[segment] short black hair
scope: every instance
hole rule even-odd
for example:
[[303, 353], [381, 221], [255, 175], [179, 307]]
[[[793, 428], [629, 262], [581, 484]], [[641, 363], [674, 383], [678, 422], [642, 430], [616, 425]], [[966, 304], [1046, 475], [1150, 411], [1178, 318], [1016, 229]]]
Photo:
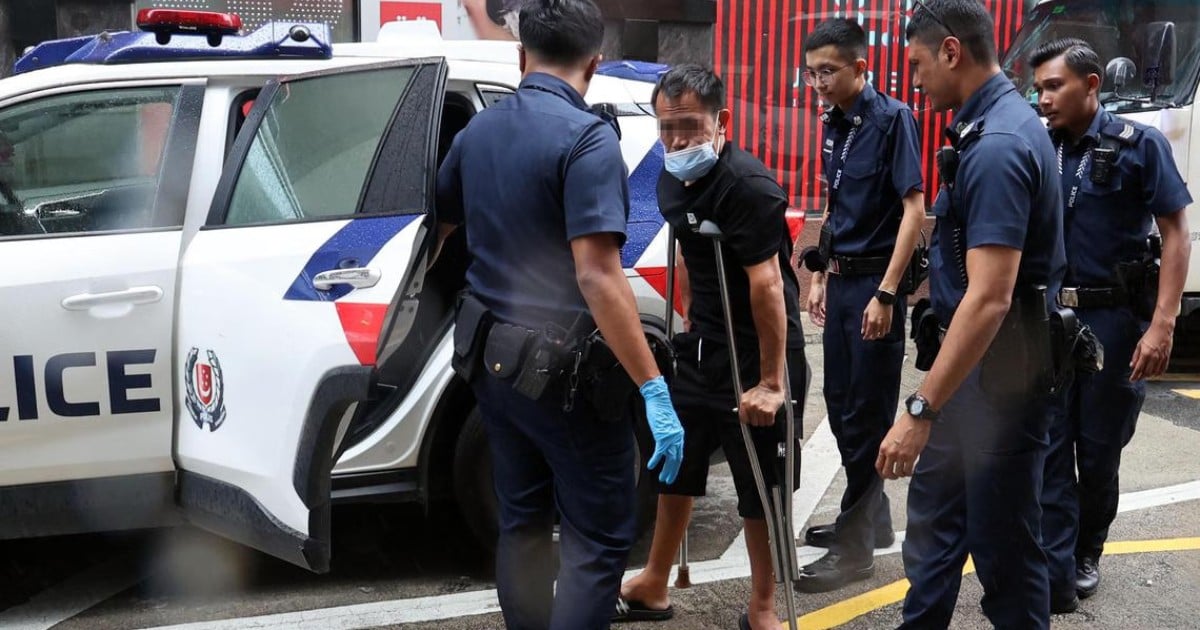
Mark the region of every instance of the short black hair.
[[1103, 80], [1104, 72], [1099, 56], [1087, 42], [1077, 38], [1062, 38], [1045, 43], [1038, 47], [1029, 57], [1029, 65], [1035, 69], [1048, 62], [1061, 56], [1070, 70], [1081, 78], [1085, 78], [1090, 74], [1095, 74]]
[[600, 10], [592, 0], [527, 0], [521, 7], [518, 24], [521, 45], [527, 50], [552, 63], [561, 64], [574, 64], [590, 58], [599, 53], [603, 44], [604, 24]]
[[670, 100], [678, 100], [688, 93], [695, 94], [701, 103], [713, 113], [717, 113], [726, 106], [726, 90], [723, 80], [710, 68], [696, 64], [681, 64], [670, 69], [659, 80], [653, 91], [651, 103], [657, 105], [659, 94], [665, 94]]
[[853, 62], [860, 58], [865, 58], [867, 54], [867, 35], [859, 23], [851, 19], [843, 18], [833, 18], [819, 23], [804, 41], [803, 52], [807, 53], [828, 46], [834, 46], [838, 52], [846, 61]]
[[938, 43], [946, 37], [953, 36], [960, 40], [978, 64], [995, 64], [998, 59], [995, 37], [995, 23], [992, 15], [979, 0], [919, 0], [915, 3], [913, 13], [905, 30], [908, 41], [919, 40], [927, 44]]

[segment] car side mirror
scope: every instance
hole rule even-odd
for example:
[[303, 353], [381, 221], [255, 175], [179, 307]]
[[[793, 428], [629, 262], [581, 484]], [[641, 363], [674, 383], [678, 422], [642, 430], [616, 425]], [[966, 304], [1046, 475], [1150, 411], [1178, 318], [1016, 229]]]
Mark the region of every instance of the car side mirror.
[[1105, 71], [1106, 82], [1113, 87], [1115, 91], [1119, 92], [1131, 83], [1137, 75], [1137, 69], [1135, 63], [1130, 59], [1126, 57], [1117, 57], [1108, 62]]
[[1153, 90], [1158, 87], [1173, 84], [1173, 76], [1177, 55], [1175, 24], [1171, 22], [1152, 22], [1147, 27], [1144, 47], [1141, 52], [1144, 64], [1143, 81], [1144, 86]]

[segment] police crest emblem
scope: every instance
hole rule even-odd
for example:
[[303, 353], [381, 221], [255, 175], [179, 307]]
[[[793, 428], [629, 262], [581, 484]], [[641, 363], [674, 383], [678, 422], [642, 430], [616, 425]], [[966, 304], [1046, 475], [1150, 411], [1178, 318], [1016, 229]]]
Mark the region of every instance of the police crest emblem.
[[189, 351], [185, 364], [185, 405], [197, 427], [203, 429], [207, 423], [210, 432], [218, 429], [226, 418], [226, 410], [223, 398], [223, 376], [219, 361], [214, 351], [207, 349], [205, 359], [201, 362], [199, 349], [194, 347]]

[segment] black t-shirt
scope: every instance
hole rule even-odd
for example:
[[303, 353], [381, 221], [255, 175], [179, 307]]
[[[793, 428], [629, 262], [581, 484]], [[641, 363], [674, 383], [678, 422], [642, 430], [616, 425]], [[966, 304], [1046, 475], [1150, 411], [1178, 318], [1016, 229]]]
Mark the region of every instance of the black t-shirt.
[[725, 343], [727, 339], [714, 251], [712, 240], [699, 234], [699, 226], [705, 219], [714, 221], [724, 233], [724, 254], [731, 306], [739, 348], [758, 348], [758, 337], [751, 308], [748, 277], [744, 268], [762, 263], [775, 256], [783, 278], [785, 304], [788, 322], [788, 348], [803, 348], [804, 343], [799, 313], [799, 285], [791, 264], [793, 245], [786, 221], [787, 196], [762, 163], [744, 151], [726, 142], [718, 164], [705, 176], [688, 187], [664, 170], [658, 182], [658, 199], [661, 212], [674, 228], [687, 269], [692, 299], [689, 312], [692, 328], [705, 339]]

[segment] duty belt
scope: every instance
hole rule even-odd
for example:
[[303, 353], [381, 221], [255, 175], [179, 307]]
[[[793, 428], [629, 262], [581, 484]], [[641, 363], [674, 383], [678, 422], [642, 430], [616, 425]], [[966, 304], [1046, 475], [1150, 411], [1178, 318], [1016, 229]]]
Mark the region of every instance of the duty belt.
[[1113, 287], [1103, 288], [1081, 288], [1069, 287], [1061, 289], [1058, 295], [1058, 301], [1061, 306], [1069, 308], [1102, 308], [1124, 306], [1129, 305], [1129, 299], [1121, 289]]
[[835, 274], [848, 276], [857, 275], [872, 275], [886, 273], [891, 259], [887, 257], [850, 257], [834, 255], [829, 258], [828, 272]]

